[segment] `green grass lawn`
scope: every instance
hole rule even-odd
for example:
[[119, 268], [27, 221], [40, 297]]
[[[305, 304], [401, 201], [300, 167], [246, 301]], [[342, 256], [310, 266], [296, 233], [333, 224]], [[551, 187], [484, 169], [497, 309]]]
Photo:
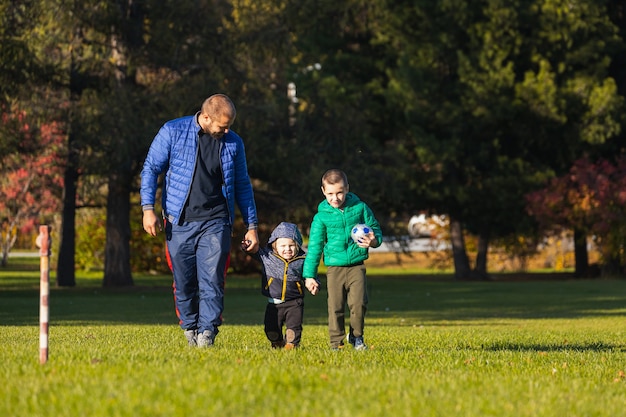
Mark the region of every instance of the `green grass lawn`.
[[50, 302], [50, 344], [48, 364], [39, 365], [39, 272], [31, 266], [17, 262], [0, 274], [0, 416], [38, 416], [422, 416], [623, 416], [626, 402], [626, 280], [547, 280], [479, 282], [453, 282], [448, 275], [373, 275], [369, 277], [370, 304], [366, 320], [365, 339], [372, 349], [360, 353], [349, 348], [333, 353], [328, 347], [325, 292], [315, 297], [307, 296], [302, 347], [295, 351], [272, 351], [263, 333], [264, 298], [260, 294], [258, 277], [228, 277], [224, 323], [213, 349], [188, 348], [175, 317], [169, 276], [136, 276], [134, 289], [104, 290], [97, 274], [79, 276], [76, 288], [52, 288]]

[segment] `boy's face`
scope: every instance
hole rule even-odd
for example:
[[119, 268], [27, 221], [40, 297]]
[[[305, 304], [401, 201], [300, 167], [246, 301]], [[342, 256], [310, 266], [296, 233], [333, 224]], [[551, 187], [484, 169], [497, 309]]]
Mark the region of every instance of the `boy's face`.
[[294, 257], [297, 253], [297, 245], [292, 239], [286, 238], [278, 238], [275, 242], [275, 249], [276, 253], [284, 259], [288, 260]]
[[342, 182], [338, 182], [340, 183], [330, 184], [327, 183], [322, 186], [322, 191], [327, 201], [332, 207], [336, 208], [340, 208], [344, 205], [346, 196], [349, 190], [348, 185]]

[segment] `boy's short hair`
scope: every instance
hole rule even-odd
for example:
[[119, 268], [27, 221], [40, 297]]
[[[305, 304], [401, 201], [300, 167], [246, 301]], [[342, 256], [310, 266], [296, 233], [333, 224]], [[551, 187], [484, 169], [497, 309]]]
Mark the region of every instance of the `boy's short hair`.
[[342, 181], [345, 186], [348, 186], [348, 182], [347, 175], [342, 170], [336, 169], [328, 169], [324, 174], [321, 181], [323, 188], [327, 184], [336, 184]]

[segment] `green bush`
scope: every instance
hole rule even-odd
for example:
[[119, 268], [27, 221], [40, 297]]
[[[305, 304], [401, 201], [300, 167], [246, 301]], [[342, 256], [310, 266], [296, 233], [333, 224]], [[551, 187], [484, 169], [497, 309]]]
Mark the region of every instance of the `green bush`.
[[91, 208], [79, 210], [76, 218], [76, 237], [75, 260], [76, 268], [86, 271], [97, 270], [103, 269], [104, 263], [104, 254], [106, 234], [106, 213], [105, 209], [94, 209]]
[[[106, 211], [103, 207], [98, 209], [80, 209], [76, 224], [76, 248], [75, 257], [76, 267], [86, 271], [99, 270], [103, 269], [106, 237]], [[132, 207], [130, 221], [131, 222], [130, 261], [133, 272], [150, 272], [165, 273], [169, 271], [165, 257], [164, 234], [160, 234], [156, 239], [144, 232], [142, 224], [141, 207]]]

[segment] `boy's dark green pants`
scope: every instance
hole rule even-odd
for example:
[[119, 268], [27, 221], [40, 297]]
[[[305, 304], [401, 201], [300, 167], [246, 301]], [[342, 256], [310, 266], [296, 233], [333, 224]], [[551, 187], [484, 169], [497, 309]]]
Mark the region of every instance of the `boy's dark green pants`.
[[363, 336], [365, 314], [367, 309], [368, 298], [367, 294], [366, 269], [363, 263], [357, 265], [342, 267], [328, 266], [327, 272], [328, 310], [329, 334], [331, 347], [338, 347], [343, 344], [345, 336], [345, 306], [347, 302], [350, 315], [349, 319], [350, 325], [350, 331], [354, 337], [358, 337]]

